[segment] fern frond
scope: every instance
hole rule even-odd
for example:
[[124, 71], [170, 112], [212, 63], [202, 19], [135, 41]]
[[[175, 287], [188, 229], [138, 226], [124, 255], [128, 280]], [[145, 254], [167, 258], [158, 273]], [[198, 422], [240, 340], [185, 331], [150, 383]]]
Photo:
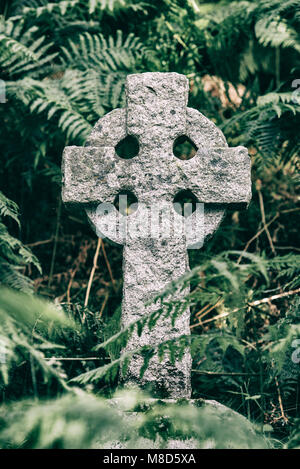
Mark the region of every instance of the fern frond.
[[60, 13], [63, 17], [66, 13], [68, 9], [76, 7], [80, 4], [79, 0], [64, 0], [62, 1], [57, 2], [59, 3], [47, 2], [45, 5], [41, 6], [24, 6], [22, 10], [23, 14], [31, 14], [37, 17], [37, 18], [44, 14], [55, 13]]
[[18, 290], [25, 293], [31, 293], [33, 289], [33, 282], [27, 277], [20, 272], [20, 267], [12, 264], [13, 263], [3, 262], [1, 259], [0, 264], [0, 285], [8, 286], [13, 289]]
[[21, 57], [22, 63], [24, 63], [24, 61], [37, 63], [38, 59], [32, 50], [16, 40], [3, 34], [0, 34], [0, 40], [1, 62], [1, 67], [5, 68], [11, 66], [16, 59], [14, 58], [17, 56]]
[[35, 6], [23, 6], [22, 13], [26, 15], [33, 15], [38, 18], [43, 15], [51, 13], [58, 13], [63, 16], [72, 9], [76, 8], [87, 8], [90, 15], [93, 14], [97, 11], [101, 13], [104, 11], [109, 14], [115, 16], [121, 13], [130, 11], [137, 12], [146, 12], [145, 8], [151, 6], [145, 2], [129, 2], [125, 0], [90, 0], [86, 1], [78, 0], [64, 0], [57, 3], [50, 2], [40, 6], [37, 2]]
[[0, 284], [9, 286], [26, 292], [31, 290], [32, 282], [19, 271], [27, 265], [32, 264], [41, 272], [41, 266], [36, 256], [17, 239], [9, 234], [8, 229], [1, 220], [3, 217], [10, 217], [20, 225], [18, 215], [18, 207], [14, 202], [5, 197], [1, 191], [0, 193]]
[[299, 43], [300, 37], [296, 30], [290, 26], [290, 25], [279, 17], [276, 19], [263, 18], [256, 23], [255, 28], [255, 33], [258, 40], [261, 44], [265, 46], [280, 47], [284, 48], [289, 47], [294, 48], [298, 52], [300, 52], [300, 45]]
[[66, 135], [68, 139], [83, 142], [89, 134], [92, 127], [81, 114], [77, 112], [70, 99], [63, 89], [59, 80], [48, 80], [38, 81], [27, 78], [13, 83], [9, 83], [7, 87], [8, 93], [12, 93], [16, 98], [21, 100], [25, 106], [29, 108], [32, 114], [42, 114], [46, 113], [49, 119], [55, 118], [58, 126]]
[[144, 2], [139, 2], [133, 3], [126, 0], [89, 0], [88, 5], [89, 3], [89, 13], [92, 14], [98, 9], [106, 12], [115, 15], [121, 12], [133, 10], [131, 11], [135, 12], [140, 11], [144, 12], [146, 7], [152, 6], [148, 3]]
[[[117, 31], [116, 38], [110, 37], [106, 38], [102, 35], [92, 35], [88, 33], [80, 35], [76, 44], [73, 40], [69, 40], [68, 47], [63, 47], [63, 64], [69, 68], [76, 69], [71, 77], [71, 72], [67, 73], [70, 81], [65, 80], [65, 87], [71, 89], [71, 81], [74, 85], [73, 97], [75, 97], [76, 90], [83, 90], [79, 93], [85, 96], [85, 108], [91, 108], [94, 112], [94, 118], [104, 114], [104, 110], [109, 110], [113, 108], [122, 106], [124, 102], [124, 85], [127, 73], [134, 73], [138, 68], [142, 58], [146, 56], [148, 51], [139, 39], [131, 33], [125, 38], [121, 31]], [[83, 100], [83, 96], [78, 99]]]
[[102, 34], [94, 35], [87, 33], [80, 35], [76, 43], [72, 40], [68, 40], [68, 47], [63, 47], [62, 49], [64, 56], [64, 63], [85, 71], [92, 68], [100, 73], [125, 72], [132, 71], [135, 67], [136, 61], [145, 51], [145, 47], [139, 39], [131, 33], [124, 39], [123, 34], [119, 29], [116, 35], [115, 40], [111, 35], [107, 40]]
[[11, 79], [26, 73], [41, 70], [46, 64], [50, 64], [57, 55], [57, 53], [48, 53], [53, 44], [46, 41], [45, 36], [35, 37], [35, 28], [24, 29], [22, 22], [18, 23], [11, 20], [0, 23], [0, 66], [2, 70], [2, 76]]
[[3, 258], [16, 264], [23, 265], [32, 263], [41, 273], [41, 268], [38, 260], [29, 249], [25, 248], [21, 242], [17, 239], [10, 235], [5, 225], [0, 222], [0, 254]]
[[[274, 165], [274, 158], [277, 157], [284, 142], [288, 142], [289, 152], [286, 147], [284, 154], [295, 154], [299, 148], [299, 141], [293, 137], [293, 125], [296, 125], [300, 115], [300, 98], [294, 92], [271, 92], [258, 97], [256, 106], [251, 107], [249, 110], [239, 113], [227, 121], [223, 126], [223, 130], [227, 132], [237, 127], [239, 130], [239, 144], [245, 144], [254, 143], [260, 151], [263, 157], [259, 164], [270, 165]], [[289, 115], [291, 119], [290, 127], [285, 124]]]
[[9, 370], [13, 363], [17, 363], [24, 360], [24, 355], [31, 357], [42, 371], [45, 379], [52, 377], [59, 381], [63, 388], [68, 389], [61, 371], [50, 365], [45, 359], [44, 351], [48, 349], [62, 348], [62, 346], [51, 343], [44, 338], [45, 332], [54, 326], [73, 329], [76, 325], [64, 315], [63, 311], [59, 310], [52, 305], [46, 302], [27, 294], [13, 291], [9, 289], [1, 288], [0, 293], [0, 344], [5, 343], [5, 352], [6, 358], [0, 367], [0, 373], [5, 384], [8, 384], [9, 376]]
[[[156, 352], [161, 360], [167, 354], [173, 364], [180, 355], [182, 356], [187, 347], [190, 347], [191, 337], [189, 336], [183, 335], [178, 338], [170, 340], [167, 340], [158, 344], [149, 346], [144, 346], [137, 349], [124, 352], [120, 357], [110, 363], [79, 375], [72, 379], [71, 382], [75, 382], [80, 384], [84, 384], [96, 382], [103, 378], [107, 381], [111, 381], [116, 378], [119, 368], [122, 367], [122, 371], [125, 372], [133, 355], [138, 354], [143, 357], [144, 361], [140, 371], [140, 376], [142, 377], [148, 366], [150, 360]], [[196, 337], [192, 338], [196, 340], [200, 340]]]
[[[67, 70], [64, 75], [61, 81], [61, 88], [68, 97], [74, 108], [81, 114], [85, 116], [88, 122], [94, 122], [105, 113], [105, 108], [109, 98], [105, 88], [103, 90], [103, 85], [98, 73], [94, 70], [86, 71], [75, 70]], [[119, 99], [117, 95], [115, 99]]]
[[265, 106], [269, 106], [276, 111], [277, 117], [280, 118], [283, 112], [290, 110], [294, 115], [298, 112], [300, 112], [300, 96], [299, 96], [292, 92], [271, 92], [257, 98], [257, 105], [262, 108]]
[[0, 214], [3, 218], [7, 216], [13, 219], [20, 227], [19, 214], [19, 210], [17, 204], [11, 200], [4, 196], [4, 195], [0, 190]]

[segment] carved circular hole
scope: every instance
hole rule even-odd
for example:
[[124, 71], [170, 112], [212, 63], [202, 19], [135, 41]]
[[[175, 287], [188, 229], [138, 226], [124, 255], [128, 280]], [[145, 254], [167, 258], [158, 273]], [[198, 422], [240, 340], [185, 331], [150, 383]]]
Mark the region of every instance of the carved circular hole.
[[128, 135], [123, 139], [116, 145], [115, 150], [118, 156], [124, 159], [129, 159], [133, 158], [138, 155], [139, 151], [139, 143], [136, 137], [132, 136], [133, 135]]
[[182, 135], [177, 138], [174, 143], [173, 148], [173, 152], [176, 157], [183, 160], [188, 160], [194, 157], [197, 151], [197, 147], [191, 139], [185, 135]]
[[123, 215], [127, 216], [133, 213], [137, 210], [138, 206], [138, 200], [134, 193], [130, 191], [126, 190], [119, 192], [114, 201], [114, 205], [117, 210]]
[[199, 202], [195, 195], [189, 190], [183, 190], [179, 192], [178, 192], [174, 198], [173, 203], [175, 211], [180, 215], [187, 217], [194, 213], [196, 209], [196, 204], [199, 203]]

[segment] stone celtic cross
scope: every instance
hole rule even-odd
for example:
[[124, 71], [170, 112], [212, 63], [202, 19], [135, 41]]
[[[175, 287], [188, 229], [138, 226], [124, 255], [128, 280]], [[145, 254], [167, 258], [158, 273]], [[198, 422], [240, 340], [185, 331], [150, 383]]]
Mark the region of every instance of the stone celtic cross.
[[[175, 73], [145, 73], [129, 75], [126, 82], [126, 108], [112, 111], [98, 121], [84, 147], [69, 146], [65, 148], [63, 158], [63, 202], [70, 204], [81, 204], [99, 237], [105, 237], [124, 246], [123, 259], [124, 284], [123, 288], [122, 319], [124, 327], [158, 307], [152, 304], [144, 306], [148, 300], [166, 287], [169, 282], [177, 279], [189, 269], [187, 249], [201, 244], [218, 228], [227, 207], [243, 208], [247, 206], [251, 198], [250, 159], [246, 147], [229, 148], [221, 131], [209, 120], [196, 110], [187, 107], [189, 85], [186, 76]], [[191, 355], [187, 350], [183, 359], [172, 364], [167, 356], [161, 361], [154, 355], [141, 381], [139, 375], [142, 359], [134, 354], [125, 381], [145, 387], [151, 386], [158, 396], [169, 397], [190, 397]], [[134, 350], [143, 345], [154, 345], [190, 332], [190, 313], [187, 309], [172, 326], [169, 320], [160, 320], [151, 332], [146, 328], [140, 337], [133, 335], [125, 350]], [[173, 205], [174, 197], [182, 190], [190, 190], [204, 208], [197, 210], [186, 218], [175, 212]], [[124, 190], [133, 192], [138, 200], [138, 209], [127, 216], [121, 215], [113, 205], [117, 196]], [[185, 136], [192, 141], [197, 148], [195, 156], [188, 160], [178, 159], [173, 152], [174, 143], [179, 136]], [[135, 137], [139, 145], [138, 154], [130, 159], [122, 159], [116, 152], [116, 146], [128, 135]], [[163, 236], [158, 229], [162, 216], [172, 213], [168, 236]], [[155, 230], [149, 231], [149, 215], [153, 206], [159, 207], [160, 215], [152, 224]], [[184, 218], [183, 230], [176, 229]], [[178, 295], [186, 295], [185, 290]]]

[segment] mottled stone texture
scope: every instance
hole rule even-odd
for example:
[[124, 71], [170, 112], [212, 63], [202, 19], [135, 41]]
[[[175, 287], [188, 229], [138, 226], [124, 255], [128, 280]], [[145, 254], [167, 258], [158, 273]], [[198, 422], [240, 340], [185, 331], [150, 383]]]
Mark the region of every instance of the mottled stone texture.
[[[98, 235], [124, 245], [124, 281], [122, 313], [124, 327], [158, 307], [154, 305], [145, 307], [145, 303], [171, 281], [177, 279], [188, 270], [187, 248], [205, 240], [218, 228], [227, 207], [245, 208], [251, 199], [250, 160], [246, 147], [229, 148], [221, 131], [198, 111], [186, 107], [188, 98], [188, 81], [185, 76], [174, 73], [146, 73], [127, 76], [126, 86], [127, 105], [125, 109], [116, 109], [99, 120], [84, 147], [65, 147], [63, 159], [63, 199], [65, 203], [83, 205]], [[173, 365], [167, 357], [160, 364], [157, 357], [153, 357], [143, 379], [138, 378], [142, 359], [134, 355], [126, 377], [126, 382], [138, 384], [143, 387], [152, 386], [158, 395], [168, 397], [189, 397], [191, 390], [190, 382], [191, 362], [190, 354], [186, 352], [182, 360]], [[176, 231], [167, 239], [148, 236], [137, 238], [129, 235], [124, 228], [134, 223], [140, 227], [141, 232], [145, 231], [145, 222], [153, 205], [157, 204], [164, 209], [173, 210], [173, 200], [178, 191], [192, 190], [198, 201], [204, 203], [204, 226], [202, 211], [197, 211], [186, 220], [184, 232], [180, 235]], [[160, 321], [152, 331], [145, 330], [141, 337], [134, 336], [127, 346], [128, 351], [146, 344], [154, 344], [189, 333], [190, 314], [188, 310], [177, 319], [174, 328], [168, 320]], [[113, 203], [117, 195], [124, 190], [133, 191], [141, 205], [136, 212], [127, 217], [121, 217], [118, 232], [114, 230], [116, 210], [114, 206], [105, 216], [95, 208], [101, 203]], [[198, 148], [196, 155], [191, 160], [180, 160], [173, 155], [174, 140], [182, 135], [189, 137]], [[133, 135], [138, 139], [140, 148], [138, 155], [131, 159], [122, 159], [116, 154], [115, 147], [127, 135]], [[191, 230], [191, 221], [195, 221], [200, 230]], [[175, 215], [172, 223], [175, 229], [179, 215]], [[187, 292], [182, 292], [178, 295], [184, 296]]]
[[[243, 441], [243, 449], [265, 448], [264, 444], [256, 433], [255, 426], [242, 415], [227, 407], [213, 400], [195, 399], [158, 399], [145, 399], [136, 406], [127, 411], [128, 401], [124, 403], [123, 398], [115, 398], [108, 401], [110, 406], [118, 411], [120, 417], [120, 421], [124, 420], [128, 423], [129, 429], [132, 424], [137, 427], [143, 423], [145, 411], [150, 413], [156, 410], [161, 410], [160, 405], [169, 409], [173, 406], [184, 408], [187, 416], [191, 412], [201, 417], [202, 412], [206, 412], [207, 418], [210, 411], [214, 419], [214, 428], [235, 423], [235, 425], [239, 424], [240, 434], [240, 441]], [[198, 435], [184, 440], [172, 437], [165, 441], [157, 434], [155, 440], [143, 437], [136, 431], [131, 440], [123, 441], [108, 441], [104, 443], [99, 442], [94, 446], [98, 449], [206, 449], [216, 449], [216, 441], [212, 431], [211, 433], [207, 427], [203, 433]], [[226, 435], [222, 442], [224, 449], [234, 449], [236, 444], [234, 431], [230, 442], [230, 435]], [[165, 419], [168, 420], [168, 412], [166, 412]]]

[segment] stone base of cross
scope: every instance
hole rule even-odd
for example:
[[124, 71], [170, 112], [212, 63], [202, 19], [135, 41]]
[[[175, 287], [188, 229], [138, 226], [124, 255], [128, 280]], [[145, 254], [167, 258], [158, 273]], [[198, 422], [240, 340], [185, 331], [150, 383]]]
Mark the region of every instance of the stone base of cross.
[[[229, 148], [221, 131], [198, 111], [187, 107], [189, 85], [186, 77], [176, 73], [145, 73], [127, 76], [126, 85], [126, 108], [112, 111], [98, 121], [84, 147], [66, 146], [63, 157], [63, 199], [64, 203], [82, 205], [97, 234], [124, 246], [123, 263], [124, 280], [122, 310], [122, 322], [124, 327], [153, 311], [158, 305], [144, 305], [154, 296], [160, 292], [172, 281], [176, 281], [189, 269], [187, 249], [201, 246], [217, 229], [228, 207], [246, 208], [251, 198], [251, 179], [250, 160], [246, 147]], [[187, 350], [182, 358], [173, 364], [166, 355], [161, 362], [156, 355], [152, 358], [144, 375], [140, 380], [140, 370], [143, 360], [138, 354], [133, 355], [125, 380], [129, 384], [136, 384], [144, 388], [151, 388], [157, 396], [170, 397], [191, 397], [191, 354]], [[170, 319], [159, 320], [154, 329], [150, 331], [146, 328], [139, 338], [136, 333], [130, 340], [124, 352], [132, 351], [144, 345], [154, 346], [159, 343], [190, 333], [190, 313], [188, 309], [172, 325]], [[199, 202], [195, 211], [185, 218], [174, 210], [174, 198], [182, 191], [190, 191]], [[124, 216], [115, 208], [115, 200], [122, 191], [132, 192], [138, 200], [137, 211]], [[184, 136], [191, 140], [197, 149], [195, 156], [187, 160], [177, 158], [172, 151], [177, 138]], [[117, 155], [116, 146], [128, 136], [132, 136], [137, 140], [139, 149], [137, 154], [128, 160]], [[177, 300], [186, 296], [186, 290], [178, 294]]]

